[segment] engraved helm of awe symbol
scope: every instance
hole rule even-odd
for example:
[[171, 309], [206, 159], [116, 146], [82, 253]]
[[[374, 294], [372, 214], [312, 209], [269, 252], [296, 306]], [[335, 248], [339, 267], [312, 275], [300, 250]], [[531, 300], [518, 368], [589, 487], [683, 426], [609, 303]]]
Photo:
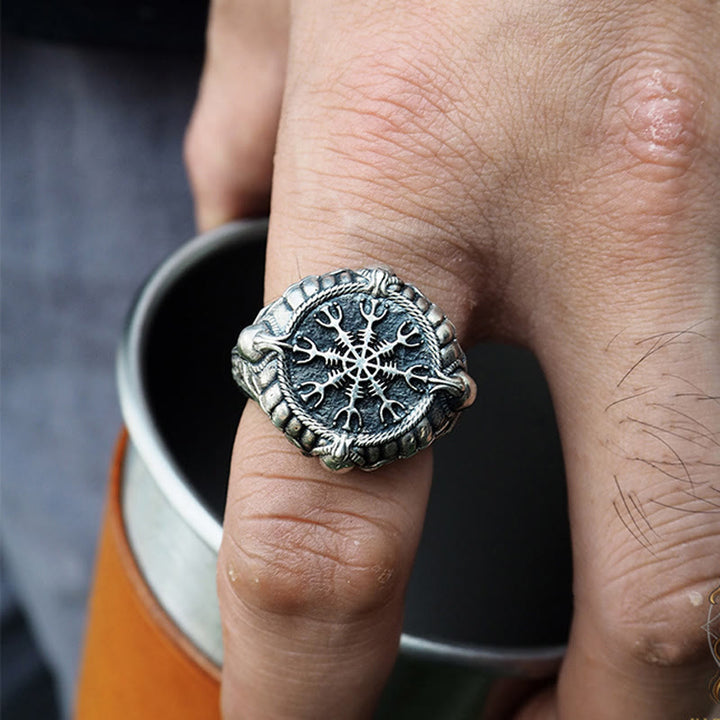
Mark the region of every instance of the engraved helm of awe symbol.
[[417, 290], [384, 269], [374, 268], [355, 271], [345, 270], [305, 279], [289, 288], [282, 298], [262, 310], [254, 324], [242, 332], [233, 354], [233, 375], [242, 388], [261, 405], [278, 427], [307, 454], [318, 455], [332, 470], [353, 465], [370, 470], [400, 457], [408, 457], [451, 428], [458, 411], [472, 402], [475, 386], [465, 372], [465, 358], [455, 338], [454, 328], [444, 315]]
[[416, 324], [389, 300], [353, 293], [328, 301], [305, 317], [291, 337], [293, 361], [287, 363], [288, 375], [302, 402], [330, 427], [336, 427], [349, 432], [379, 432], [400, 422], [425, 395], [432, 364], [431, 354]]

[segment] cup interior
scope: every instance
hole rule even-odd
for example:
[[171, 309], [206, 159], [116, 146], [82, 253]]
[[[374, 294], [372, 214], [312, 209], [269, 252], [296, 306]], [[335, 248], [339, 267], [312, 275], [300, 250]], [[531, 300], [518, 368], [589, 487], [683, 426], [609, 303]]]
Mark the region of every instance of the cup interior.
[[[533, 355], [525, 349], [497, 344], [481, 344], [468, 352], [470, 372], [479, 386], [475, 405], [464, 413], [453, 432], [436, 443], [433, 486], [422, 540], [408, 591], [403, 632], [433, 640], [478, 646], [541, 648], [566, 643], [571, 613], [571, 559], [563, 460], [551, 399], [542, 371]], [[230, 352], [241, 328], [251, 323], [262, 305], [265, 229], [232, 236], [212, 253], [201, 255], [167, 285], [154, 305], [141, 351], [141, 380], [154, 421], [169, 452], [199, 499], [220, 523], [223, 515], [230, 455], [235, 431], [245, 400], [230, 374]]]

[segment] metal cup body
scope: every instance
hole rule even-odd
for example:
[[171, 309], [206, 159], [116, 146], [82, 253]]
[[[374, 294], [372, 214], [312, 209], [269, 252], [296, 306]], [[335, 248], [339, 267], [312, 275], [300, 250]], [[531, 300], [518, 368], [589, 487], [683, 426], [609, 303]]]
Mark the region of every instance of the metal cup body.
[[[145, 666], [143, 658], [155, 657], [155, 667], [144, 667], [142, 686], [194, 695], [207, 710], [173, 717], [218, 717], [219, 669], [222, 663], [222, 641], [215, 577], [230, 453], [243, 399], [231, 378], [229, 358], [240, 328], [251, 323], [262, 304], [266, 221], [234, 223], [188, 242], [156, 270], [142, 289], [130, 314], [118, 358], [118, 386], [128, 439], [121, 442], [115, 463], [89, 627], [79, 705], [81, 718], [114, 716], [96, 708], [97, 698], [125, 701], [124, 717], [155, 717], [151, 698], [123, 692], [123, 684], [137, 679], [109, 678], [99, 655], [116, 652], [124, 664]], [[528, 354], [513, 348], [486, 346], [469, 352], [470, 368], [479, 384], [478, 401], [452, 434], [437, 443], [434, 483], [424, 535], [408, 591], [406, 616], [398, 660], [376, 716], [383, 718], [477, 718], [483, 709], [496, 712], [519, 685], [552, 675], [561, 659], [570, 616], [570, 558], [561, 455], [549, 395], [536, 362]], [[119, 569], [125, 572], [124, 586], [145, 618], [138, 626], [155, 625], [142, 642], [120, 644], [103, 624], [105, 598]], [[146, 644], [151, 640], [175, 651], [152, 654]], [[175, 712], [197, 707], [187, 700]]]

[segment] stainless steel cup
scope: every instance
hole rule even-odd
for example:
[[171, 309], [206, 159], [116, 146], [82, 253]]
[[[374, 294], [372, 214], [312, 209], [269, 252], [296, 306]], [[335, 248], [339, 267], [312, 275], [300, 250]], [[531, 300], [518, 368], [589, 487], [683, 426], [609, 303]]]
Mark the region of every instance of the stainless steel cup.
[[[526, 683], [552, 676], [562, 656], [571, 612], [570, 550], [561, 452], [549, 394], [540, 369], [529, 352], [507, 346], [482, 345], [469, 353], [470, 370], [478, 383], [478, 399], [451, 435], [436, 444], [435, 476], [424, 533], [410, 587], [398, 661], [378, 711], [379, 718], [478, 718], [481, 708], [497, 713]], [[177, 629], [214, 664], [222, 664], [221, 627], [214, 581], [231, 447], [244, 401], [231, 376], [229, 357], [240, 329], [251, 322], [262, 304], [266, 221], [237, 222], [196, 238], [178, 250], [150, 278], [136, 299], [119, 353], [118, 382], [123, 415], [130, 435], [122, 470], [122, 513], [129, 544], [148, 587]]]

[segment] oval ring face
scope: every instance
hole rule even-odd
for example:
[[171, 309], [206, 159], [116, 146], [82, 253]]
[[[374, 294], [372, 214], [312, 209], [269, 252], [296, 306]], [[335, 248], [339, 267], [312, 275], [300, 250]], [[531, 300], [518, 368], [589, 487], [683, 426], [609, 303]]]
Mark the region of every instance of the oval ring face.
[[465, 358], [455, 338], [455, 329], [442, 312], [414, 287], [401, 281], [387, 269], [370, 268], [357, 271], [345, 270], [306, 278], [287, 289], [283, 296], [260, 312], [254, 324], [242, 332], [233, 353], [233, 374], [240, 387], [259, 404], [287, 437], [307, 454], [319, 456], [328, 467], [335, 470], [355, 466], [370, 470], [398, 458], [410, 456], [450, 429], [459, 411], [473, 401], [475, 387], [465, 371]]

